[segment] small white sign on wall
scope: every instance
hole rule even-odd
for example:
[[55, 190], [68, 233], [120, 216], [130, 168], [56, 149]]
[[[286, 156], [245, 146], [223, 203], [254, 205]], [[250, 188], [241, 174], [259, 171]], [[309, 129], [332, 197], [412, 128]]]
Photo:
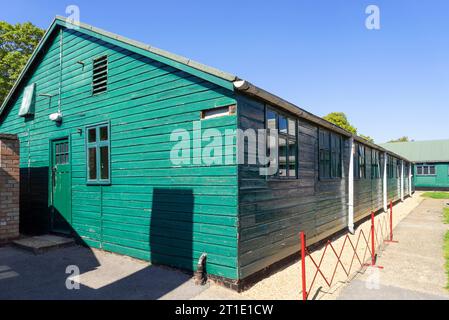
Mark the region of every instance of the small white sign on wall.
[[19, 112], [19, 116], [23, 117], [34, 114], [35, 87], [35, 83], [33, 83], [25, 88], [24, 91], [22, 102]]

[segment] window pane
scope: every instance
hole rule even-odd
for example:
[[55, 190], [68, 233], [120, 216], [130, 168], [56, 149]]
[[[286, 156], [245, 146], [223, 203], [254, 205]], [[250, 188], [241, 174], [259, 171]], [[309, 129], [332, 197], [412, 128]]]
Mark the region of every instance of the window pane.
[[334, 152], [332, 152], [331, 163], [331, 177], [335, 178], [336, 176], [337, 178], [337, 154]]
[[429, 174], [431, 175], [435, 175], [436, 171], [435, 170], [435, 166], [430, 166], [429, 169]]
[[88, 130], [88, 141], [89, 143], [96, 142], [96, 128], [92, 128]]
[[330, 173], [331, 161], [330, 163], [331, 158], [331, 154], [329, 150], [326, 150], [325, 153], [325, 176], [326, 178], [330, 178]]
[[296, 141], [292, 140], [289, 140], [289, 145], [288, 149], [289, 155], [289, 177], [296, 177]]
[[287, 176], [287, 144], [286, 139], [282, 138], [279, 138], [279, 175], [283, 177]]
[[88, 151], [88, 171], [89, 180], [96, 180], [97, 178], [97, 165], [96, 148], [89, 148]]
[[428, 175], [429, 174], [429, 170], [427, 169], [429, 169], [428, 166], [423, 166], [423, 173], [424, 175]]
[[288, 119], [288, 134], [292, 136], [296, 136], [296, 122], [294, 120], [290, 119]]
[[267, 112], [267, 128], [270, 129], [275, 129], [277, 128], [276, 119], [276, 113], [271, 110], [268, 109]]
[[109, 178], [109, 147], [105, 146], [100, 148], [100, 165], [101, 179], [104, 180], [108, 180]]
[[100, 130], [100, 141], [107, 141], [109, 139], [108, 136], [108, 127], [101, 127]]
[[283, 116], [279, 116], [279, 132], [282, 133], [288, 134], [287, 133], [287, 119], [284, 117]]

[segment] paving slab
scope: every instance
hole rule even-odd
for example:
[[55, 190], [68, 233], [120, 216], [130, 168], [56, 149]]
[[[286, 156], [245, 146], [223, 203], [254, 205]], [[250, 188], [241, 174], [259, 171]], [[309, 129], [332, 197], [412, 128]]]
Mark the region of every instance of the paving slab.
[[75, 243], [74, 239], [70, 238], [53, 235], [43, 235], [41, 236], [28, 237], [13, 241], [13, 244], [17, 247], [31, 252], [35, 254], [42, 254], [51, 250], [66, 247], [73, 246]]
[[378, 260], [378, 264], [384, 267], [384, 269], [368, 270], [349, 283], [342, 291], [337, 299], [350, 300], [382, 300], [386, 299], [403, 300], [413, 299], [422, 300], [449, 299], [449, 291], [445, 288], [448, 281], [444, 266], [443, 239], [449, 227], [443, 223], [443, 209], [448, 201], [430, 199], [426, 199], [401, 222], [395, 230], [395, 238], [400, 242], [387, 245]]
[[[208, 287], [196, 286], [192, 276], [181, 271], [165, 267], [151, 265], [150, 263], [128, 257], [93, 249], [77, 246], [68, 247], [50, 251], [43, 255], [34, 255], [13, 246], [0, 247], [0, 300], [102, 300], [106, 299], [143, 300], [167, 299], [174, 300], [186, 300], [194, 298]], [[79, 271], [79, 276], [75, 277], [72, 271], [75, 266]]]

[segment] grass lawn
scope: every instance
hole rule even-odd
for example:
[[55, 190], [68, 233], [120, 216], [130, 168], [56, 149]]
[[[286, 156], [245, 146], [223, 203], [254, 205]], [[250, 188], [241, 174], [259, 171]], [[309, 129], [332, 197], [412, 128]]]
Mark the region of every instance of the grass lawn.
[[435, 199], [449, 199], [449, 192], [426, 192], [422, 194], [422, 197], [425, 197]]
[[[447, 289], [449, 289], [449, 231], [447, 231], [444, 241], [444, 253], [446, 261], [446, 271], [448, 276], [448, 280]], [[447, 224], [449, 224], [449, 208], [444, 208], [444, 222]]]

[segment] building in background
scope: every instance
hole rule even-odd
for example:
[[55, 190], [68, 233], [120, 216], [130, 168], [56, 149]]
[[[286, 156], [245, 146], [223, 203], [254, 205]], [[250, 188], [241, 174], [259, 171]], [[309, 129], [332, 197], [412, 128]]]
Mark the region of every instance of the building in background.
[[382, 145], [384, 148], [401, 155], [414, 162], [414, 175], [415, 187], [418, 189], [436, 189], [449, 190], [449, 139], [447, 140], [417, 141], [413, 142], [388, 143]]

